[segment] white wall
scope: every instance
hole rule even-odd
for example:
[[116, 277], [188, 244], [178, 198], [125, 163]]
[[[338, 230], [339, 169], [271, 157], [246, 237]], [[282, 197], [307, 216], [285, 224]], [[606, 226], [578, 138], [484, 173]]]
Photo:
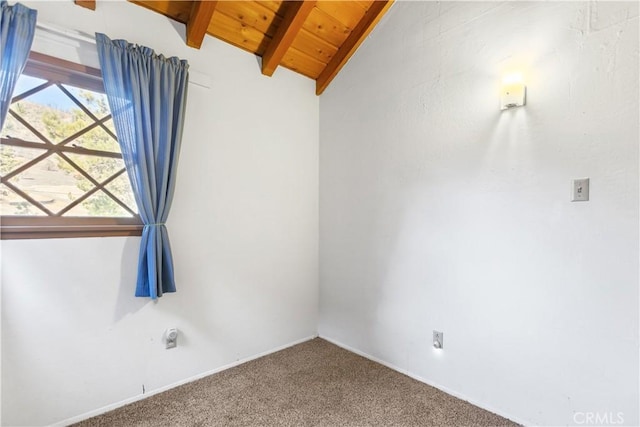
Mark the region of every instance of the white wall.
[[[143, 385], [148, 393], [202, 373], [316, 335], [318, 280], [318, 99], [314, 93], [314, 82], [282, 68], [271, 79], [261, 75], [256, 57], [208, 36], [199, 52], [184, 44], [184, 27], [130, 3], [100, 1], [95, 12], [74, 6], [72, 2], [22, 2], [38, 10], [40, 21], [90, 33], [100, 30], [113, 38], [123, 38], [190, 61], [192, 70], [210, 75], [211, 89], [190, 85], [176, 194], [168, 224], [175, 259], [178, 293], [167, 294], [156, 303], [134, 297], [138, 238], [67, 239], [2, 242], [2, 425], [42, 425], [68, 419], [141, 394]], [[165, 350], [160, 338], [167, 327], [177, 327], [181, 332], [178, 349]], [[63, 46], [42, 53], [68, 56]]]
[[[638, 121], [638, 3], [552, 2], [512, 3], [398, 2], [324, 93], [320, 107], [320, 283], [320, 335], [384, 361], [408, 373], [520, 421], [535, 425], [567, 425], [600, 419], [596, 424], [619, 423], [638, 425], [639, 304]], [[527, 107], [502, 112], [498, 109], [498, 90], [503, 73], [521, 70], [528, 89]], [[591, 177], [591, 202], [569, 202], [571, 179]], [[430, 347], [433, 329], [444, 331], [444, 349], [439, 352]]]

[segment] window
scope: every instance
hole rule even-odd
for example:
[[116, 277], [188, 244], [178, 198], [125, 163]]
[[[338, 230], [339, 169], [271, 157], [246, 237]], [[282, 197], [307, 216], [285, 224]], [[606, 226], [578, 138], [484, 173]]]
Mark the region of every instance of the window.
[[4, 126], [0, 133], [0, 206], [3, 239], [13, 238], [79, 237], [123, 235], [140, 235], [142, 227], [117, 140], [99, 70], [94, 69], [32, 52], [23, 73], [18, 82]]

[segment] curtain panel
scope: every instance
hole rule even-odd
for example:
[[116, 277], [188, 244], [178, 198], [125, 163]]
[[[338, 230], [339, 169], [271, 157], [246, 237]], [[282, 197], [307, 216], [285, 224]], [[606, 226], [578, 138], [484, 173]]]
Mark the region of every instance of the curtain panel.
[[104, 34], [96, 33], [98, 52], [106, 92], [127, 172], [144, 226], [139, 255], [136, 296], [156, 298], [161, 297], [163, 293], [176, 291], [173, 261], [168, 233], [165, 225], [173, 197], [182, 135], [187, 94], [188, 74], [188, 62], [174, 57], [168, 58], [157, 54], [150, 48], [131, 44], [124, 40], [111, 40]]
[[24, 68], [27, 61], [34, 37], [37, 17], [37, 11], [26, 7], [20, 4], [9, 6], [6, 0], [0, 0], [0, 129], [4, 124], [16, 84]]

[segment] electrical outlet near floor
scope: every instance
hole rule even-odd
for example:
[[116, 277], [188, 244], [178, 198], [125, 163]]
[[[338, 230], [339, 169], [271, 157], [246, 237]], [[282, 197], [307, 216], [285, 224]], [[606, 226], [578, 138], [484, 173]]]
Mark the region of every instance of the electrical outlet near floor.
[[443, 332], [435, 331], [434, 329], [433, 334], [433, 347], [437, 349], [442, 349], [443, 347]]
[[169, 349], [177, 347], [177, 341], [178, 333], [177, 329], [173, 328], [172, 328], [165, 330], [165, 349]]

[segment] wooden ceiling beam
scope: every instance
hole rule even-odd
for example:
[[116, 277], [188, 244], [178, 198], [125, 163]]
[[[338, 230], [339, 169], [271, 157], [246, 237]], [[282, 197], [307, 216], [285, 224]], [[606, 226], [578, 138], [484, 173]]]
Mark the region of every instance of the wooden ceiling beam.
[[217, 1], [207, 0], [194, 0], [191, 7], [191, 11], [189, 19], [186, 24], [186, 42], [188, 46], [198, 49], [200, 48], [212, 17], [217, 5]]
[[367, 12], [344, 42], [319, 76], [316, 82], [316, 94], [320, 95], [351, 57], [391, 6], [394, 0], [378, 0], [373, 2]]
[[275, 34], [262, 57], [262, 74], [271, 76], [280, 63], [302, 27], [307, 17], [316, 5], [316, 1], [304, 0], [306, 1], [288, 1], [285, 15]]
[[84, 7], [91, 10], [95, 10], [96, 8], [96, 1], [94, 0], [74, 0], [74, 3], [79, 6]]

